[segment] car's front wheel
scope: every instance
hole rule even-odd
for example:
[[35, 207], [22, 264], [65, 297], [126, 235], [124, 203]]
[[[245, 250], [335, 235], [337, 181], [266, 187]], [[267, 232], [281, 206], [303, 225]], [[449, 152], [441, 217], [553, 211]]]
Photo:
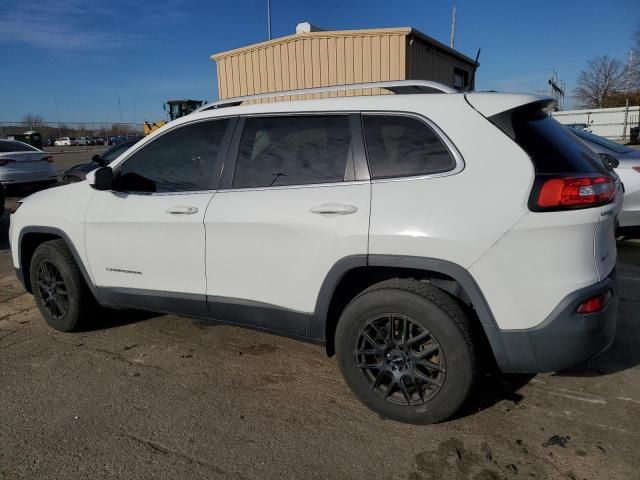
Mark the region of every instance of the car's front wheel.
[[30, 263], [30, 282], [37, 307], [48, 324], [55, 329], [64, 332], [69, 332], [80, 329], [95, 311], [97, 305], [72, 255], [63, 240], [53, 240], [40, 244], [35, 251]]
[[347, 383], [355, 394], [363, 403], [383, 417], [407, 423], [426, 424], [445, 420], [457, 411], [469, 395], [475, 375], [475, 353], [469, 321], [464, 311], [452, 296], [428, 283], [414, 280], [392, 279], [374, 285], [355, 297], [342, 313], [336, 331], [335, 343], [338, 363]]

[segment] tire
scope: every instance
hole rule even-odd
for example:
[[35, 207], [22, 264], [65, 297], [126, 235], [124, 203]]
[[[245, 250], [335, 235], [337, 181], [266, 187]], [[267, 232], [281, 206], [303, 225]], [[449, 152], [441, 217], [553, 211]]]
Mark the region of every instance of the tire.
[[[63, 332], [70, 332], [79, 330], [86, 321], [96, 312], [97, 304], [90, 291], [72, 255], [63, 240], [52, 240], [41, 244], [36, 249], [33, 255], [30, 266], [30, 280], [34, 297], [39, 310], [47, 323], [56, 330]], [[54, 293], [58, 295], [58, 301], [52, 299]], [[61, 294], [64, 288], [66, 295]], [[54, 288], [51, 280], [55, 281]]]
[[358, 295], [344, 309], [336, 329], [335, 344], [338, 364], [346, 382], [359, 400], [382, 417], [409, 424], [427, 424], [440, 422], [450, 417], [462, 406], [471, 391], [476, 371], [476, 356], [469, 319], [457, 301], [446, 292], [427, 283], [414, 280], [392, 279], [375, 284]]

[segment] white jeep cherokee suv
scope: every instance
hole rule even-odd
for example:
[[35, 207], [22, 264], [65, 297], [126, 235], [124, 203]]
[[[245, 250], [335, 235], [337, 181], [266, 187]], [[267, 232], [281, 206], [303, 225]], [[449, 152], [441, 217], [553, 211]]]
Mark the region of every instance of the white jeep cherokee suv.
[[[406, 81], [333, 87], [303, 91], [307, 95], [345, 89], [349, 96], [263, 103], [264, 98], [298, 94], [302, 91], [226, 100], [206, 106], [155, 131], [107, 166], [89, 174], [86, 181], [30, 195], [11, 218], [11, 242], [14, 267], [48, 324], [65, 333], [91, 322], [94, 307], [137, 308], [228, 322], [324, 344], [329, 355], [335, 353], [344, 378], [359, 399], [382, 416], [409, 423], [432, 423], [450, 417], [470, 394], [480, 353], [486, 346], [503, 372], [543, 372], [565, 368], [601, 352], [614, 338], [617, 305], [614, 227], [622, 196], [620, 186], [597, 157], [546, 113], [553, 101], [539, 96], [492, 93], [459, 93], [433, 82]], [[397, 95], [350, 96], [352, 88], [386, 88]]]

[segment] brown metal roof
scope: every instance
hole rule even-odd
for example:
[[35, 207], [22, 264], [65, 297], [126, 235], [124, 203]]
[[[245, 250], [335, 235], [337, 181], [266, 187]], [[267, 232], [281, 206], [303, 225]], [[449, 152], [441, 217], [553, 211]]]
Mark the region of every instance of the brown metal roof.
[[410, 27], [399, 27], [395, 28], [362, 29], [354, 30], [317, 31], [295, 34], [266, 41], [226, 51], [211, 55], [210, 58], [215, 61], [249, 51], [287, 43], [306, 38], [334, 38], [344, 36], [374, 36], [394, 34], [415, 37], [420, 41], [431, 45], [464, 62], [474, 66], [474, 60], [432, 38], [421, 32]]

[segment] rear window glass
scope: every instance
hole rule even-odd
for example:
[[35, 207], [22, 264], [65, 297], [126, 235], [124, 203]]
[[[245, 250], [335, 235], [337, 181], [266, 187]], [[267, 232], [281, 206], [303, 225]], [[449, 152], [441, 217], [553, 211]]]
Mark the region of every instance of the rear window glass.
[[21, 142], [8, 140], [0, 141], [0, 153], [17, 152], [29, 152], [36, 151], [38, 150], [29, 145], [25, 144]]
[[540, 174], [581, 173], [606, 173], [606, 169], [598, 156], [581, 142], [577, 137], [536, 105], [508, 111], [488, 118], [511, 137], [532, 159], [536, 172]]
[[364, 114], [363, 119], [367, 152], [371, 170], [372, 178], [377, 179], [396, 177], [427, 175], [445, 172], [454, 169], [456, 164], [448, 149], [430, 127], [425, 123], [417, 118], [395, 115]]

